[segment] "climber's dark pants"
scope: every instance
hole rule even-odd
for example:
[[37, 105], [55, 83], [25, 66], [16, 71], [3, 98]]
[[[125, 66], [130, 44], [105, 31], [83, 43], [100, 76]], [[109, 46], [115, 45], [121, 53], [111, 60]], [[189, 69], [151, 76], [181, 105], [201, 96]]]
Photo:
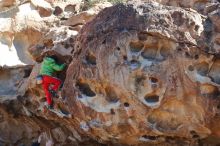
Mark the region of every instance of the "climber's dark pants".
[[48, 104], [50, 105], [52, 104], [52, 100], [51, 98], [52, 96], [50, 92], [49, 92], [51, 84], [52, 85], [53, 85], [51, 89], [55, 91], [57, 91], [59, 88], [61, 84], [62, 83], [60, 79], [53, 77], [45, 75], [43, 75], [43, 80], [42, 84], [46, 97]]

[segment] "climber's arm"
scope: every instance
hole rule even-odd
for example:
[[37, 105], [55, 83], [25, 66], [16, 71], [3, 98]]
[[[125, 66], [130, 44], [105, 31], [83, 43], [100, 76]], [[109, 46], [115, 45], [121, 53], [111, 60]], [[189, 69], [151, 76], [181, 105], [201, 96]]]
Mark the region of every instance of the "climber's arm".
[[61, 71], [65, 68], [66, 64], [63, 64], [59, 65], [55, 63], [53, 63], [52, 66], [53, 69], [57, 71]]

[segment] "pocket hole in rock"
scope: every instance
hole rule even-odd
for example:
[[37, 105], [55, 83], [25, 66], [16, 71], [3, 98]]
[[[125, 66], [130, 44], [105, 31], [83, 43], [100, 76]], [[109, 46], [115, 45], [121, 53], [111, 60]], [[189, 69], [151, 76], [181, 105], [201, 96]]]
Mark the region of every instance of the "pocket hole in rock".
[[199, 25], [195, 25], [195, 31], [198, 31], [199, 27]]
[[172, 20], [173, 18], [173, 23], [178, 26], [180, 26], [184, 24], [183, 12], [175, 11], [171, 14]]
[[154, 77], [150, 77], [150, 81], [153, 83], [157, 83], [158, 81], [158, 79]]
[[124, 105], [125, 107], [129, 107], [131, 105], [127, 102], [125, 102]]
[[197, 131], [196, 133], [193, 129], [192, 131], [190, 131], [191, 136], [192, 134], [192, 138], [197, 139], [201, 137], [197, 134]]
[[60, 20], [68, 20], [68, 18], [62, 17], [61, 16]]
[[188, 59], [190, 56], [189, 52], [185, 52], [185, 55]]
[[144, 82], [146, 79], [146, 77], [142, 75], [139, 75], [141, 76], [137, 76], [135, 79], [135, 83], [138, 85], [140, 85], [144, 84]]
[[144, 98], [147, 103], [155, 103], [159, 101], [159, 96], [157, 95], [151, 94], [147, 94]]
[[189, 71], [193, 71], [194, 69], [195, 68], [191, 65], [189, 65], [188, 68]]
[[127, 56], [124, 55], [123, 58], [123, 60], [127, 61], [126, 60], [128, 59]]
[[120, 47], [115, 48], [119, 51], [120, 51]]
[[60, 15], [63, 11], [62, 8], [61, 8], [58, 6], [56, 6], [54, 10], [53, 14], [56, 16]]
[[199, 55], [197, 53], [194, 57], [196, 60], [199, 59]]
[[200, 74], [202, 76], [206, 76], [208, 74], [209, 68], [209, 64], [205, 62], [201, 62], [203, 63], [198, 64], [195, 66], [198, 74]]
[[73, 48], [70, 53], [73, 54], [74, 50], [74, 48]]
[[93, 54], [89, 53], [90, 54], [87, 54], [85, 58], [87, 63], [88, 64], [92, 65], [96, 65], [96, 58]]
[[153, 141], [157, 140], [158, 138], [158, 136], [153, 136], [143, 135], [142, 138], [147, 139]]
[[111, 114], [114, 115], [115, 115], [115, 113], [114, 109], [111, 108], [110, 111]]
[[197, 139], [201, 138], [200, 137], [199, 135], [193, 135], [192, 138]]
[[65, 49], [67, 49], [71, 46], [68, 44], [66, 44], [64, 45]]
[[155, 59], [157, 51], [157, 49], [153, 48], [145, 48], [145, 49], [141, 54], [141, 55], [144, 59], [148, 59], [151, 60]]
[[81, 93], [89, 97], [93, 97], [96, 96], [95, 92], [92, 91], [90, 87], [87, 83], [78, 82], [77, 81], [76, 86], [80, 91]]
[[74, 38], [69, 38], [69, 42], [70, 44], [74, 43]]
[[102, 44], [105, 44], [106, 43], [106, 39], [105, 38], [102, 42]]
[[130, 68], [133, 70], [138, 69], [141, 65], [141, 63], [139, 61], [135, 60], [131, 60], [130, 63]]
[[106, 87], [108, 88], [105, 88], [106, 95], [106, 99], [107, 101], [115, 103], [118, 102], [119, 99], [114, 89], [115, 88], [110, 87]]
[[148, 34], [142, 32], [138, 33], [138, 39], [142, 41], [148, 40], [147, 39], [147, 35]]
[[32, 68], [28, 68], [24, 70], [24, 74], [23, 78], [25, 78], [29, 77], [32, 71]]
[[145, 45], [141, 42], [130, 42], [129, 46], [130, 44], [130, 48], [131, 52], [140, 52], [144, 46]]

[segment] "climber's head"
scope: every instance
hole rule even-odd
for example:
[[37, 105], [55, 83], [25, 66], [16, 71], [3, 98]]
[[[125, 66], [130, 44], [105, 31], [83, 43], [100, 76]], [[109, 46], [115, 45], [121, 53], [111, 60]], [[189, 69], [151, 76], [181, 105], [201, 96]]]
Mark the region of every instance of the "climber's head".
[[58, 61], [58, 57], [55, 55], [49, 55], [45, 56], [53, 59], [54, 59], [56, 63]]

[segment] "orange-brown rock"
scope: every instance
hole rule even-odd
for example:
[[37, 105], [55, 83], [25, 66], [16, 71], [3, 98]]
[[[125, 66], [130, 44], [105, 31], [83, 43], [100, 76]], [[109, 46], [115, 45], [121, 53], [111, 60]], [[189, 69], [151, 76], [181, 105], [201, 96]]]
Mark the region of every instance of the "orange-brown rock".
[[170, 137], [174, 137], [182, 142], [187, 141], [192, 144], [198, 142], [198, 139], [203, 139], [208, 137], [212, 132], [208, 124], [214, 117], [217, 112], [217, 99], [219, 95], [219, 72], [218, 59], [213, 59], [215, 56], [202, 51], [197, 45], [197, 40], [203, 30], [203, 17], [195, 11], [160, 5], [157, 3], [142, 3], [131, 5], [119, 5], [106, 9], [99, 13], [97, 17], [83, 27], [78, 37], [75, 47], [74, 58], [67, 71], [67, 77], [65, 81], [63, 93], [67, 99], [69, 108], [77, 124], [85, 134], [98, 139], [104, 142], [112, 141], [125, 144], [161, 143], [165, 144]]
[[[42, 57], [45, 53], [58, 55], [59, 63], [68, 63], [68, 67], [57, 76], [64, 81], [61, 95], [65, 100], [54, 99], [54, 109], [62, 109], [65, 114], [46, 109], [43, 90], [40, 85], [36, 85], [35, 77], [39, 74], [40, 64], [36, 63], [30, 74], [30, 69], [21, 68], [20, 72], [11, 70], [7, 72], [3, 71], [0, 79], [1, 87], [5, 90], [12, 86], [14, 94], [10, 100], [10, 94], [0, 90], [2, 94], [7, 94], [0, 106], [0, 132], [5, 132], [4, 127], [8, 127], [7, 132], [0, 136], [0, 144], [16, 145], [22, 144], [30, 145], [32, 140], [43, 134], [43, 146], [48, 139], [52, 139], [58, 145], [75, 145], [79, 144], [86, 145], [85, 140], [92, 139], [107, 145], [135, 145], [139, 146], [154, 145], [219, 145], [220, 129], [218, 125], [220, 112], [219, 92], [220, 76], [220, 60], [218, 56], [218, 47], [209, 45], [218, 42], [218, 33], [216, 29], [218, 20], [218, 14], [214, 7], [207, 10], [208, 18], [191, 9], [184, 9], [179, 7], [165, 6], [155, 2], [139, 2], [127, 4], [120, 4], [103, 10], [96, 16], [88, 21], [79, 32], [74, 31], [65, 26], [51, 28], [42, 42], [40, 49], [30, 48], [30, 54]], [[66, 25], [79, 25], [70, 19]], [[17, 123], [18, 127], [16, 128], [13, 123]], [[10, 78], [4, 81], [4, 77]], [[15, 94], [18, 89], [19, 94]], [[208, 38], [210, 33], [212, 37]], [[14, 129], [14, 133], [10, 126]]]

